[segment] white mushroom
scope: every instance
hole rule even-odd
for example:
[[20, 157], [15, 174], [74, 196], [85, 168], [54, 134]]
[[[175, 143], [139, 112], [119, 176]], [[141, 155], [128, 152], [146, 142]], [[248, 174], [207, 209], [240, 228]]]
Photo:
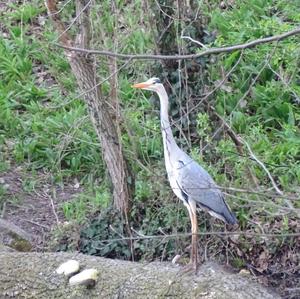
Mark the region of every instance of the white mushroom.
[[72, 276], [69, 280], [70, 285], [84, 285], [88, 287], [92, 287], [95, 285], [98, 275], [98, 271], [95, 269], [86, 269], [76, 275]]
[[62, 264], [56, 269], [56, 273], [59, 274], [63, 274], [68, 277], [79, 272], [79, 270], [80, 266], [78, 261], [74, 260], [68, 260], [68, 261]]

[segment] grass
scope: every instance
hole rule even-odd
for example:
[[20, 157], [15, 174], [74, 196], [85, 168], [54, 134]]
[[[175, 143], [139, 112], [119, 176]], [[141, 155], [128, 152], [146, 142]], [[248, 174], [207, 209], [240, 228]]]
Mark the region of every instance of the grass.
[[[6, 154], [1, 163], [2, 170], [7, 170], [9, 166], [8, 160], [21, 164], [25, 164], [29, 171], [36, 171], [42, 169], [49, 173], [51, 181], [60, 184], [74, 177], [80, 178], [80, 182], [86, 186], [89, 195], [83, 195], [69, 203], [62, 204], [62, 209], [67, 219], [80, 222], [87, 217], [86, 211], [92, 212], [107, 206], [107, 192], [98, 187], [91, 187], [99, 177], [103, 177], [104, 169], [100, 146], [87, 114], [86, 108], [82, 100], [77, 98], [78, 94], [74, 77], [70, 75], [70, 69], [62, 51], [54, 51], [48, 44], [55, 41], [57, 36], [49, 26], [45, 27], [38, 39], [33, 31], [39, 16], [44, 16], [45, 9], [42, 3], [36, 1], [22, 5], [10, 5], [7, 14], [0, 18], [7, 33], [5, 37], [0, 39], [0, 91], [0, 144]], [[141, 110], [134, 114], [135, 104], [132, 99], [132, 92], [129, 81], [125, 77], [120, 79], [121, 86], [120, 90], [127, 90], [127, 96], [129, 109], [124, 113], [130, 117], [137, 123], [130, 129], [135, 130], [143, 120]], [[159, 152], [160, 141], [158, 133], [156, 139], [149, 143], [148, 138], [135, 138], [140, 152], [138, 155], [149, 159], [153, 152]], [[131, 49], [124, 49], [124, 51], [144, 51], [147, 45], [145, 37], [136, 31], [133, 36], [129, 34], [123, 36], [124, 41], [131, 45]], [[30, 191], [31, 182], [27, 182], [24, 186], [25, 191]], [[108, 20], [107, 26], [112, 15], [108, 14], [101, 17]], [[73, 9], [71, 5], [65, 8], [64, 13]], [[124, 135], [124, 143], [131, 141]], [[145, 107], [145, 99], [140, 104]], [[94, 205], [88, 203], [94, 200]], [[144, 130], [140, 130], [140, 137]], [[107, 86], [103, 86], [106, 91]]]
[[[37, 25], [40, 17], [45, 17], [45, 10], [41, 2], [34, 1], [21, 5], [12, 5], [7, 15], [1, 17], [5, 34], [0, 39], [0, 149], [3, 154], [0, 158], [0, 171], [6, 171], [12, 164], [25, 165], [28, 171], [35, 172], [42, 170], [48, 173], [53, 184], [62, 184], [76, 178], [85, 191], [59, 206], [68, 221], [87, 225], [92, 214], [96, 217], [83, 234], [87, 240], [82, 250], [89, 253], [95, 252], [100, 234], [97, 230], [101, 230], [107, 238], [119, 236], [106, 228], [113, 222], [109, 214], [98, 219], [95, 215], [109, 207], [111, 200], [111, 193], [101, 155], [101, 147], [88, 117], [85, 104], [78, 96], [77, 85], [62, 51], [51, 45], [58, 37], [48, 22], [44, 25]], [[269, 170], [281, 190], [291, 197], [299, 198], [300, 164], [299, 142], [300, 138], [299, 37], [294, 36], [275, 44], [264, 44], [253, 49], [245, 50], [238, 66], [222, 88], [218, 89], [209, 100], [216, 110], [249, 145], [255, 154]], [[178, 205], [168, 187], [164, 167], [157, 100], [149, 93], [137, 92], [130, 88], [132, 83], [155, 75], [152, 69], [159, 63], [138, 61], [131, 63], [119, 73], [118, 88], [124, 127], [122, 132], [123, 148], [135, 174], [136, 181], [131, 216], [135, 230], [147, 235], [170, 234], [189, 231], [186, 211]], [[177, 140], [215, 179], [219, 185], [245, 189], [254, 188], [248, 170], [257, 178], [259, 194], [233, 192], [228, 201], [238, 215], [241, 229], [250, 232], [294, 232], [293, 221], [300, 221], [294, 211], [289, 210], [287, 201], [275, 195], [269, 196], [271, 184], [266, 172], [254, 161], [249, 159], [249, 152], [245, 149], [245, 156], [240, 156], [233, 141], [223, 132], [213, 137], [220, 124], [200, 105], [194, 118], [182, 124], [182, 131], [175, 130]], [[216, 38], [210, 40], [210, 46], [227, 46], [266, 36], [278, 34], [294, 28], [300, 21], [297, 1], [272, 1], [266, 0], [244, 1], [234, 1], [231, 8], [221, 9], [218, 1], [211, 1], [210, 7], [203, 4], [201, 8], [208, 21], [207, 32], [217, 32]], [[119, 2], [116, 13], [112, 15], [110, 1], [103, 1], [92, 9], [93, 30], [92, 47], [114, 49], [122, 53], [153, 53], [155, 30], [148, 28], [149, 20], [143, 16], [142, 1], [136, 1], [134, 5]], [[196, 97], [195, 101], [201, 101], [200, 91], [211, 90], [233, 66], [241, 56], [239, 52], [216, 55], [213, 63], [205, 62], [206, 79], [195, 83], [191, 82], [188, 90], [182, 90], [177, 70], [169, 76], [174, 88], [171, 97], [174, 120], [179, 114], [178, 104], [185, 108], [184, 96], [178, 102], [179, 94], [188, 95], [191, 89]], [[177, 239], [169, 242], [143, 241], [134, 243], [138, 257], [152, 259], [162, 256], [169, 260], [177, 247], [183, 252], [188, 240]], [[287, 252], [282, 249], [286, 241], [244, 239], [239, 241], [242, 249], [256, 261], [260, 255], [257, 251], [272, 248], [277, 252]], [[109, 72], [106, 59], [97, 57], [99, 78], [106, 78]], [[240, 268], [245, 265], [246, 259], [228, 245], [233, 263]], [[208, 224], [202, 220], [200, 226], [202, 231], [224, 229], [219, 223]], [[120, 257], [127, 244], [114, 244], [110, 245], [116, 257]], [[74, 6], [70, 3], [62, 12], [64, 20], [69, 21]], [[22, 188], [27, 191], [32, 191], [36, 183], [28, 179]], [[221, 241], [214, 238], [207, 240], [225, 251]], [[6, 190], [0, 185], [0, 205], [5, 200]], [[109, 95], [109, 82], [102, 85], [104, 95]], [[299, 200], [291, 200], [293, 207], [300, 209]], [[292, 248], [295, 239], [289, 239]], [[189, 74], [198, 78], [200, 74]]]
[[95, 212], [108, 207], [111, 201], [111, 195], [108, 190], [103, 184], [98, 187], [92, 187], [88, 188], [87, 185], [85, 192], [78, 195], [71, 201], [62, 204], [61, 207], [64, 213], [66, 220], [72, 222], [75, 218], [77, 223], [86, 223], [88, 219], [92, 212]]
[[[279, 181], [281, 188], [287, 191], [294, 190], [299, 181], [299, 147], [297, 146], [300, 135], [299, 127], [300, 113], [299, 105], [297, 104], [298, 92], [297, 82], [299, 78], [297, 71], [299, 59], [298, 37], [294, 37], [276, 45], [264, 45], [254, 50], [246, 50], [240, 63], [230, 81], [231, 92], [222, 91], [217, 92], [215, 104], [218, 112], [229, 120], [232, 127], [248, 141], [256, 154], [262, 157], [264, 163], [270, 167], [272, 173]], [[292, 22], [284, 22], [283, 19], [294, 19], [294, 13], [290, 14], [290, 10], [280, 11], [281, 5], [279, 0], [274, 7], [272, 1], [254, 1], [250, 4], [241, 2], [238, 9], [230, 10], [224, 13], [217, 9], [212, 13], [210, 27], [218, 30], [220, 34], [215, 43], [217, 47], [223, 45], [225, 40], [227, 44], [234, 44], [264, 36], [279, 34], [293, 28]], [[220, 57], [223, 65], [229, 70], [238, 58], [236, 53]], [[255, 165], [255, 172], [259, 180], [264, 180], [266, 173]], [[218, 66], [211, 65], [211, 75], [218, 77]], [[250, 88], [250, 92], [240, 107], [238, 104], [241, 98]], [[252, 88], [249, 78], [253, 78], [260, 73], [258, 79]], [[297, 10], [296, 3], [291, 1], [290, 6]], [[231, 160], [233, 168], [235, 161]], [[246, 17], [251, 14], [251, 18]]]
[[[2, 38], [0, 42], [1, 55], [0, 59], [1, 79], [0, 115], [1, 145], [5, 146], [5, 140], [10, 139], [13, 144], [12, 157], [19, 163], [26, 163], [32, 169], [48, 168], [54, 176], [54, 181], [74, 176], [86, 178], [91, 176], [96, 177], [103, 173], [104, 168], [100, 153], [99, 144], [88, 118], [86, 108], [83, 102], [76, 98], [76, 84], [74, 78], [68, 75], [71, 71], [61, 52], [49, 50], [48, 44], [55, 40], [56, 35], [46, 26], [42, 38], [33, 39], [31, 24], [45, 11], [42, 5], [37, 3], [13, 6], [7, 18], [2, 18], [10, 38]], [[266, 164], [278, 166], [270, 168], [283, 188], [287, 190], [293, 189], [299, 179], [299, 125], [300, 115], [297, 102], [298, 85], [297, 65], [291, 62], [297, 61], [299, 53], [296, 36], [279, 44], [261, 74], [258, 81], [251, 90], [251, 96], [246, 97], [246, 107], [242, 108], [237, 105], [240, 98], [250, 87], [250, 78], [260, 72], [264, 61], [272, 49], [272, 45], [262, 45], [258, 49], [245, 51], [244, 56], [228, 84], [231, 92], [221, 88], [216, 94], [215, 105], [218, 113], [227, 118], [231, 126], [248, 141], [257, 155], [262, 155]], [[234, 44], [270, 34], [277, 34], [292, 28], [292, 24], [282, 21], [282, 18], [297, 20], [293, 9], [283, 8], [279, 0], [276, 7], [281, 18], [270, 15], [273, 8], [270, 1], [256, 1], [250, 5], [242, 1], [237, 9], [223, 11], [217, 8], [209, 13], [211, 30], [217, 29], [219, 33], [214, 45]], [[130, 71], [130, 67], [119, 75], [120, 97], [124, 106], [123, 112], [129, 129], [136, 136], [130, 137], [125, 133], [123, 137], [125, 148], [129, 156], [135, 153], [142, 163], [152, 167], [162, 156], [158, 117], [156, 112], [143, 114], [154, 108], [145, 96], [132, 90], [126, 72]], [[231, 184], [241, 187], [243, 182], [238, 180], [243, 174], [247, 159], [241, 159], [237, 164], [234, 144], [227, 139], [215, 144], [214, 152], [222, 159], [210, 170], [221, 184]], [[132, 30], [122, 36], [120, 43], [130, 44], [130, 49], [124, 47], [124, 52], [146, 52], [152, 42], [150, 35], [140, 35], [141, 31]], [[197, 118], [197, 131], [201, 148], [212, 141], [210, 137], [213, 131], [207, 114], [199, 112]], [[238, 58], [237, 52], [226, 55], [220, 55], [218, 63], [210, 66], [210, 81], [219, 80], [219, 69], [222, 64], [228, 72]], [[138, 27], [140, 12], [139, 7], [124, 7], [120, 6], [120, 13], [125, 13], [123, 23]], [[102, 22], [107, 33], [113, 31], [111, 24], [116, 22], [107, 10], [97, 22]], [[137, 198], [146, 198], [150, 196], [145, 179], [137, 182]], [[208, 153], [199, 152], [196, 148], [192, 150], [194, 157], [203, 163], [213, 160]], [[223, 167], [225, 162], [232, 170], [233, 181], [228, 181], [226, 173], [222, 174], [215, 170]], [[134, 23], [130, 23], [126, 13], [134, 8], [138, 13]], [[253, 164], [253, 169], [260, 180], [264, 179], [265, 173], [258, 167]], [[134, 74], [149, 66], [144, 63], [137, 67]], [[45, 84], [48, 79], [51, 83], [50, 90]], [[276, 73], [280, 68], [284, 79]], [[287, 87], [284, 78], [291, 78]], [[255, 30], [246, 30], [255, 24]], [[104, 37], [105, 41], [109, 42], [109, 37]], [[139, 170], [138, 165], [132, 166]]]

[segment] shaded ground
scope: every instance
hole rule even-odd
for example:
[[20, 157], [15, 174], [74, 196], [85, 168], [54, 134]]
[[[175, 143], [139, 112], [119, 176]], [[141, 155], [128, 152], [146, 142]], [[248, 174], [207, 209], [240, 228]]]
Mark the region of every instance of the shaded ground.
[[[31, 235], [33, 242], [33, 246], [32, 250], [37, 251], [42, 251], [47, 244], [47, 240], [49, 240], [50, 232], [57, 224], [65, 221], [60, 205], [64, 202], [69, 200], [76, 194], [83, 190], [75, 184], [67, 184], [63, 186], [54, 186], [47, 182], [47, 175], [43, 173], [39, 173], [38, 180], [27, 172], [21, 167], [12, 166], [10, 170], [0, 173], [0, 182], [6, 190], [4, 195], [5, 203], [4, 203], [1, 216], [7, 221], [16, 225]], [[27, 182], [36, 182], [36, 184], [30, 187], [32, 191], [26, 191], [26, 186]]]

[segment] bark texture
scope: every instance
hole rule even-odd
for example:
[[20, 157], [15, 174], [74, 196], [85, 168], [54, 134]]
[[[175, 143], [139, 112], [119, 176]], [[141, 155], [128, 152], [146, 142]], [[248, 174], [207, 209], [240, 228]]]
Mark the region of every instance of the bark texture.
[[[62, 298], [143, 298], [179, 298], [230, 299], [234, 298], [248, 299], [252, 298], [259, 299], [275, 299], [281, 297], [253, 281], [248, 277], [238, 274], [228, 273], [220, 266], [210, 262], [202, 265], [197, 275], [179, 272], [181, 268], [168, 263], [155, 263], [145, 264], [107, 259], [74, 253], [18, 253], [0, 252], [0, 298], [37, 298], [41, 299]], [[94, 289], [88, 289], [84, 286], [71, 287], [65, 277], [57, 275], [55, 271], [57, 267], [69, 259], [75, 259], [79, 261], [82, 269], [95, 268], [99, 271], [99, 276]]]
[[113, 186], [113, 193], [114, 203], [117, 209], [125, 214], [127, 214], [129, 206], [130, 189], [127, 183], [127, 178], [129, 177], [129, 173], [125, 159], [122, 152], [121, 141], [117, 132], [116, 123], [112, 120], [116, 119], [115, 112], [109, 105], [106, 99], [101, 95], [101, 91], [99, 87], [94, 87], [97, 83], [95, 72], [92, 62], [85, 56], [72, 52], [67, 55], [69, 61], [73, 72], [81, 89], [85, 93], [84, 97], [88, 107], [90, 117], [101, 144], [104, 160], [107, 166]]
[[[66, 55], [88, 107], [89, 114], [94, 127], [101, 144], [104, 160], [107, 166], [113, 187], [113, 197], [115, 207], [124, 215], [127, 223], [127, 215], [129, 208], [129, 201], [131, 197], [131, 187], [129, 183], [130, 171], [124, 155], [122, 151], [121, 141], [121, 137], [118, 133], [119, 129], [118, 116], [115, 107], [116, 103], [112, 103], [109, 98], [105, 98], [101, 91], [100, 84], [98, 84], [96, 72], [93, 61], [87, 56], [81, 53], [65, 50]], [[59, 17], [56, 0], [47, 0], [45, 2], [48, 12], [50, 18], [59, 35], [59, 39], [62, 45], [69, 46], [73, 45], [88, 48], [90, 39], [90, 31], [89, 8], [91, 1], [81, 0], [76, 0], [76, 19], [78, 23], [76, 38], [71, 38], [66, 27]], [[115, 86], [110, 87], [115, 89]]]

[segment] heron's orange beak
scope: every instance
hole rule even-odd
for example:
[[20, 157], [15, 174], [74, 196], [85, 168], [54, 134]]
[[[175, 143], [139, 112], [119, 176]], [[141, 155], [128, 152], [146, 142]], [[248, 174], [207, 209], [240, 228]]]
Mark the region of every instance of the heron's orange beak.
[[149, 87], [151, 84], [150, 84], [146, 82], [141, 82], [143, 83], [138, 83], [131, 86], [133, 88], [137, 88], [141, 89]]

